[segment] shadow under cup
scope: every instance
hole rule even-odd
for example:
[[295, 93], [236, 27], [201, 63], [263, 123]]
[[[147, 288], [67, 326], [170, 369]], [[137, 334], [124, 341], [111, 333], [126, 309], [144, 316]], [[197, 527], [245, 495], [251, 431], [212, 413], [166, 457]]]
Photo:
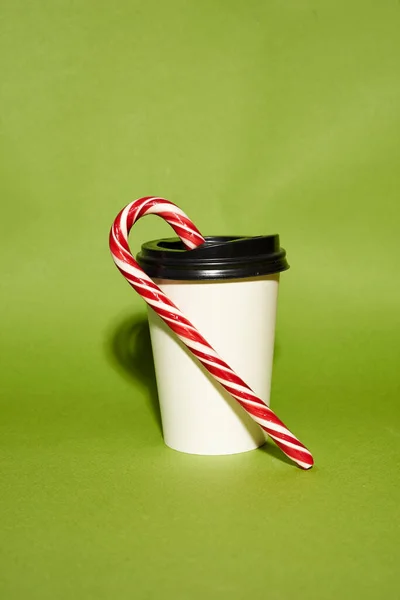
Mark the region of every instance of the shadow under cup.
[[[264, 402], [269, 403], [272, 371], [279, 274], [288, 268], [285, 249], [280, 248], [278, 235], [251, 237], [207, 237], [203, 245], [188, 252], [178, 238], [170, 238], [144, 243], [137, 257], [140, 266], [178, 307], [215, 350]], [[182, 452], [206, 455], [234, 454], [251, 450], [263, 445], [266, 439], [264, 431], [200, 363], [158, 315], [149, 307], [148, 314], [164, 439], [169, 447]]]

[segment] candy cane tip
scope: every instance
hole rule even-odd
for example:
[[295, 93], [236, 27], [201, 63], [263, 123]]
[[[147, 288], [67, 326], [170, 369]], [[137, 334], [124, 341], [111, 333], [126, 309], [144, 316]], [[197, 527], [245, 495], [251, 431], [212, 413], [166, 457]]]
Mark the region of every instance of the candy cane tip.
[[312, 464], [308, 464], [303, 466], [302, 464], [301, 467], [301, 468], [306, 471], [307, 471], [313, 468], [314, 464], [313, 462]]
[[300, 466], [302, 470], [306, 470], [307, 471], [313, 468], [314, 464], [314, 461], [312, 457], [310, 455], [309, 462], [298, 461], [298, 465]]

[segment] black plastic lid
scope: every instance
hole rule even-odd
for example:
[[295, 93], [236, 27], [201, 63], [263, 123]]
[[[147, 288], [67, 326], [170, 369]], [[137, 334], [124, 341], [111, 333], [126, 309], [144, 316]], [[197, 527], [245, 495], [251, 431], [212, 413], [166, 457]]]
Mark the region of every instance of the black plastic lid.
[[143, 270], [152, 278], [180, 280], [228, 279], [247, 278], [276, 273], [289, 269], [286, 259], [286, 251], [280, 247], [279, 235], [253, 237], [237, 236], [209, 236], [205, 238], [205, 243], [192, 250], [187, 250], [179, 238], [170, 238], [151, 241], [144, 243], [136, 259]]

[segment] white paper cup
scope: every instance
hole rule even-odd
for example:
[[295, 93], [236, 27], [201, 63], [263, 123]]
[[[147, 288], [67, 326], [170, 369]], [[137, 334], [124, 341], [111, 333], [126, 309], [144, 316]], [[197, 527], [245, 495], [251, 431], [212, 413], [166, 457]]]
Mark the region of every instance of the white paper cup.
[[[149, 308], [148, 315], [165, 444], [174, 449], [186, 453], [209, 455], [233, 454], [251, 450], [265, 444], [266, 434], [206, 370], [155, 312]], [[153, 277], [154, 281], [181, 310], [218, 353], [264, 402], [269, 404], [271, 383], [279, 276], [277, 272], [257, 276], [213, 279], [170, 279]], [[288, 266], [285, 259], [280, 266], [275, 264], [276, 269], [283, 270]], [[174, 272], [169, 265], [167, 274]], [[146, 267], [145, 260], [140, 266]]]

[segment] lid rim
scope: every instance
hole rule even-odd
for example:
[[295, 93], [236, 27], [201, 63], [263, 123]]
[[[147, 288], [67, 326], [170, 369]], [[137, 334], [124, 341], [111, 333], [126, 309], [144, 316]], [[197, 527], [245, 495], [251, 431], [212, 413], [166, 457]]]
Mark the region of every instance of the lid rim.
[[181, 281], [243, 279], [282, 272], [289, 268], [286, 258], [286, 252], [279, 244], [279, 234], [267, 236], [206, 236], [205, 244], [192, 250], [185, 249], [182, 242], [179, 238], [166, 238], [145, 242], [136, 257], [138, 263], [148, 276], [157, 279], [165, 279]]

